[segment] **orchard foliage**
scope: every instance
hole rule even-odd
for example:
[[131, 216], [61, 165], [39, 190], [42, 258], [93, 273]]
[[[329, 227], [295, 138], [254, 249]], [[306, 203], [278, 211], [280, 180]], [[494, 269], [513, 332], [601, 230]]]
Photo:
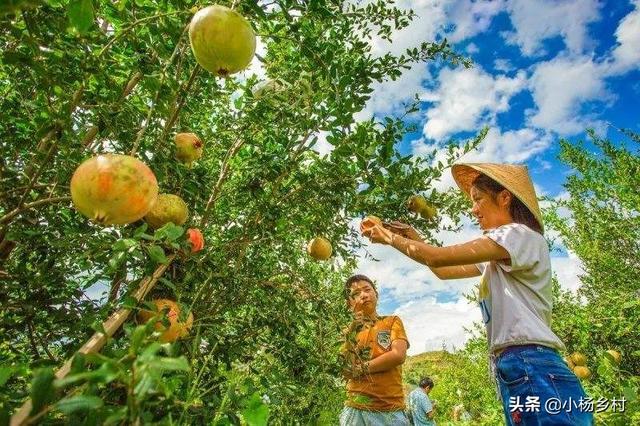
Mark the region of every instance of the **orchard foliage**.
[[[589, 395], [628, 399], [624, 415], [609, 410], [596, 417], [607, 424], [627, 425], [631, 419], [640, 420], [640, 259], [637, 254], [640, 250], [640, 159], [637, 149], [638, 135], [628, 131], [623, 131], [630, 139], [623, 139], [634, 146], [635, 150], [599, 137], [593, 131], [589, 131], [590, 143], [572, 143], [561, 141], [561, 160], [571, 167], [573, 173], [568, 177], [565, 185], [567, 196], [556, 201], [547, 218], [547, 223], [558, 232], [563, 245], [576, 254], [581, 260], [584, 270], [580, 278], [581, 286], [577, 296], [559, 292], [554, 310], [554, 330], [568, 346], [568, 352], [579, 351], [587, 356], [587, 365], [594, 375], [586, 385]], [[621, 363], [617, 363], [607, 350], [620, 351]]]
[[[463, 202], [459, 196], [426, 191], [453, 160], [479, 142], [479, 137], [460, 148], [450, 146], [446, 164], [401, 155], [393, 148], [407, 130], [401, 117], [355, 121], [353, 115], [363, 109], [376, 82], [395, 79], [416, 62], [439, 60], [469, 65], [449, 50], [445, 41], [419, 43], [401, 55], [372, 55], [370, 38], [389, 38], [415, 16], [384, 0], [371, 2], [222, 0], [218, 3], [233, 8], [249, 21], [262, 44], [252, 62], [267, 74], [259, 77], [249, 71], [221, 79], [197, 66], [189, 45], [188, 23], [205, 2], [138, 0], [43, 0], [3, 2], [0, 18], [0, 266], [0, 387], [0, 405], [5, 417], [30, 396], [38, 420], [113, 424], [151, 422], [190, 424], [261, 424], [296, 419], [302, 422], [333, 423], [343, 397], [336, 354], [346, 313], [340, 285], [355, 263], [352, 254], [358, 243], [349, 221], [370, 212], [386, 219], [406, 216], [404, 201], [412, 194], [423, 191], [442, 215], [457, 215]], [[179, 195], [188, 205], [189, 217], [183, 227], [169, 224], [152, 232], [143, 221], [121, 227], [103, 227], [84, 218], [70, 204], [70, 179], [78, 164], [99, 153], [132, 154], [150, 167], [157, 179], [160, 192]], [[176, 300], [185, 316], [192, 312], [195, 319], [189, 337], [174, 344], [161, 344], [151, 322], [138, 326], [131, 318], [100, 354], [74, 357], [67, 378], [57, 379], [52, 375], [117, 308], [143, 309], [130, 295], [155, 270], [158, 283], [146, 299], [161, 298]], [[203, 142], [203, 155], [188, 166], [176, 160], [175, 134], [192, 132]], [[320, 234], [332, 242], [333, 258], [317, 263], [306, 254], [306, 243]], [[279, 82], [279, 90], [254, 96], [253, 89], [267, 79]], [[184, 229], [192, 241], [198, 228], [204, 236], [204, 249], [192, 254]], [[429, 236], [437, 222], [418, 223]], [[332, 147], [331, 153], [319, 154], [317, 146]], [[409, 104], [404, 115], [416, 109]]]

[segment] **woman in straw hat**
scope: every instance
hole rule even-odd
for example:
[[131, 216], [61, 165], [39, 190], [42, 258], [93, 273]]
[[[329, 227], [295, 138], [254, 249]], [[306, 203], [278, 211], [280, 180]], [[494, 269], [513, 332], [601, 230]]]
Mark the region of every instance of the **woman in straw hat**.
[[481, 163], [453, 165], [452, 172], [456, 183], [472, 201], [472, 212], [485, 234], [479, 238], [460, 244], [444, 247], [433, 246], [424, 242], [414, 228], [399, 222], [394, 222], [363, 228], [363, 234], [373, 242], [390, 245], [407, 256], [426, 265], [441, 279], [456, 279], [480, 276], [479, 302], [487, 332], [492, 371], [497, 382], [497, 389], [502, 402], [507, 424], [536, 425], [590, 425], [593, 421], [592, 413], [580, 401], [587, 398], [579, 381], [558, 353], [566, 348], [558, 337], [551, 331], [552, 289], [549, 249], [543, 234], [543, 223], [534, 188], [526, 167], [517, 165]]

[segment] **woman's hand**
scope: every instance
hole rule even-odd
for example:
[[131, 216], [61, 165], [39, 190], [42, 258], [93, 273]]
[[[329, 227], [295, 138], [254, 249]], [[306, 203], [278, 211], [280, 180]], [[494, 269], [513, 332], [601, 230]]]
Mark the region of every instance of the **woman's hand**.
[[385, 228], [396, 234], [409, 239], [422, 242], [423, 240], [419, 233], [411, 226], [402, 222], [398, 221], [394, 221], [390, 222], [385, 222], [383, 225]]
[[363, 235], [369, 239], [372, 243], [378, 243], [390, 245], [392, 243], [394, 234], [391, 230], [387, 229], [381, 225], [376, 225], [371, 227], [370, 227], [363, 231]]

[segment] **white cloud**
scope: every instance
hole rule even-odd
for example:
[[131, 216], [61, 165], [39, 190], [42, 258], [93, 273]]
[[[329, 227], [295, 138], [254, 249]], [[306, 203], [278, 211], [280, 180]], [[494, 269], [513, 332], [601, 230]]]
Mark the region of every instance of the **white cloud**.
[[582, 53], [586, 47], [590, 47], [592, 43], [588, 36], [588, 24], [597, 21], [600, 17], [599, 10], [600, 6], [598, 0], [567, 0], [559, 2], [552, 0], [512, 0], [506, 4], [515, 31], [505, 34], [507, 42], [518, 45], [525, 56], [534, 56], [544, 53], [542, 41], [559, 36], [563, 39], [566, 46], [572, 53]]
[[452, 0], [397, 0], [393, 6], [406, 10], [412, 9], [417, 15], [411, 22], [409, 26], [392, 34], [392, 41], [391, 43], [375, 35], [372, 40], [372, 53], [376, 56], [381, 56], [388, 52], [395, 54], [403, 54], [407, 48], [417, 47], [421, 41], [431, 41], [435, 40], [436, 34], [443, 28], [447, 21], [445, 8]]
[[552, 270], [556, 275], [560, 284], [563, 289], [572, 291], [574, 294], [581, 285], [579, 275], [584, 274], [583, 264], [579, 258], [575, 253], [568, 251], [568, 256], [564, 257], [551, 257]]
[[494, 62], [494, 66], [495, 70], [505, 73], [507, 73], [514, 70], [513, 66], [508, 59], [496, 59]]
[[466, 52], [471, 55], [476, 53], [480, 52], [480, 50], [476, 44], [474, 43], [469, 43], [465, 49]]
[[448, 13], [448, 18], [454, 23], [454, 30], [447, 38], [454, 43], [470, 38], [487, 30], [491, 23], [494, 16], [503, 11], [507, 2], [504, 0], [481, 0], [477, 1], [469, 0], [461, 0], [453, 3]]
[[317, 135], [318, 139], [316, 143], [310, 148], [322, 156], [328, 155], [332, 152], [335, 147], [327, 142], [327, 138], [328, 132], [324, 131], [320, 131]]
[[612, 101], [612, 96], [607, 90], [604, 80], [604, 69], [588, 57], [572, 57], [560, 56], [551, 60], [537, 64], [529, 81], [530, 87], [536, 108], [527, 111], [528, 116], [527, 121], [530, 126], [553, 131], [565, 135], [571, 135], [582, 131], [595, 121], [581, 114], [581, 108], [584, 103], [591, 101]]
[[432, 102], [436, 105], [426, 112], [426, 123], [423, 130], [425, 136], [430, 139], [441, 140], [454, 133], [478, 129], [483, 124], [491, 124], [495, 122], [497, 114], [508, 110], [511, 97], [522, 90], [526, 83], [526, 76], [524, 72], [520, 72], [513, 78], [499, 75], [493, 76], [478, 68], [462, 69], [444, 69], [439, 75], [439, 86], [433, 91], [424, 93], [421, 97], [424, 101]]
[[615, 33], [618, 45], [614, 49], [612, 53], [613, 61], [610, 72], [616, 74], [625, 72], [629, 70], [640, 66], [640, 0], [633, 2], [636, 8], [620, 21]]
[[474, 321], [481, 321], [480, 310], [476, 304], [468, 302], [462, 298], [455, 302], [445, 303], [438, 303], [434, 298], [424, 298], [409, 302], [399, 307], [394, 313], [402, 319], [410, 342], [409, 355], [415, 355], [427, 351], [440, 350], [444, 342], [448, 350], [452, 351], [454, 347], [461, 348], [469, 337], [464, 331], [464, 327], [470, 328]]
[[[546, 150], [554, 142], [551, 133], [529, 128], [514, 130], [502, 131], [496, 127], [491, 127], [485, 138], [477, 149], [466, 154], [460, 158], [459, 162], [523, 163]], [[413, 155], [423, 157], [440, 147], [439, 143], [428, 144], [424, 139], [419, 139], [412, 142], [411, 146]], [[443, 191], [456, 186], [450, 171], [446, 171], [440, 180], [433, 183], [434, 188]], [[436, 153], [433, 163], [446, 160], [446, 150], [440, 149]]]
[[399, 78], [394, 81], [389, 80], [381, 83], [376, 83], [372, 85], [373, 91], [371, 97], [363, 110], [353, 116], [358, 121], [364, 121], [370, 119], [374, 114], [387, 115], [403, 113], [402, 104], [411, 102], [416, 94], [422, 91], [422, 83], [431, 78], [427, 64], [421, 63], [413, 66], [410, 70], [406, 70]]

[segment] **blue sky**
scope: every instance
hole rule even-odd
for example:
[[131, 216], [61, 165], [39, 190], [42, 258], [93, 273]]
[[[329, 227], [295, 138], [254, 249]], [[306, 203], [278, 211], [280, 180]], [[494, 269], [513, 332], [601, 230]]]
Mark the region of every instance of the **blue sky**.
[[[447, 36], [456, 50], [474, 61], [473, 69], [455, 68], [441, 63], [420, 64], [408, 71], [397, 81], [378, 84], [368, 105], [355, 119], [401, 114], [402, 106], [417, 94], [421, 100], [421, 110], [410, 117], [419, 130], [406, 136], [398, 147], [402, 153], [420, 156], [439, 148], [449, 139], [467, 139], [485, 125], [491, 129], [479, 151], [468, 154], [463, 160], [520, 163], [528, 166], [539, 195], [564, 197], [563, 186], [568, 169], [557, 160], [559, 141], [564, 138], [574, 141], [587, 139], [584, 130], [590, 127], [616, 141], [625, 141], [624, 137], [606, 125], [640, 131], [640, 1], [550, 0], [471, 1], [467, 0], [398, 0], [398, 7], [413, 9], [419, 16], [410, 27], [395, 35], [394, 41], [373, 40], [373, 50], [377, 55], [388, 51], [399, 53], [421, 41], [437, 40]], [[450, 348], [461, 346], [468, 337], [462, 329], [480, 318], [478, 308], [461, 296], [473, 289], [477, 280], [440, 281], [425, 268], [384, 246], [374, 245], [366, 247], [380, 262], [362, 257], [358, 269], [376, 280], [381, 290], [380, 313], [401, 315], [405, 323], [414, 354], [440, 348], [443, 343]], [[580, 261], [574, 254], [566, 251], [553, 254], [553, 268], [564, 287], [573, 290], [579, 288]], [[481, 234], [470, 222], [458, 234], [442, 233], [438, 236], [445, 244], [460, 243], [477, 237]], [[448, 174], [436, 187], [445, 190], [454, 184]], [[318, 150], [326, 153], [332, 147], [319, 143]]]

